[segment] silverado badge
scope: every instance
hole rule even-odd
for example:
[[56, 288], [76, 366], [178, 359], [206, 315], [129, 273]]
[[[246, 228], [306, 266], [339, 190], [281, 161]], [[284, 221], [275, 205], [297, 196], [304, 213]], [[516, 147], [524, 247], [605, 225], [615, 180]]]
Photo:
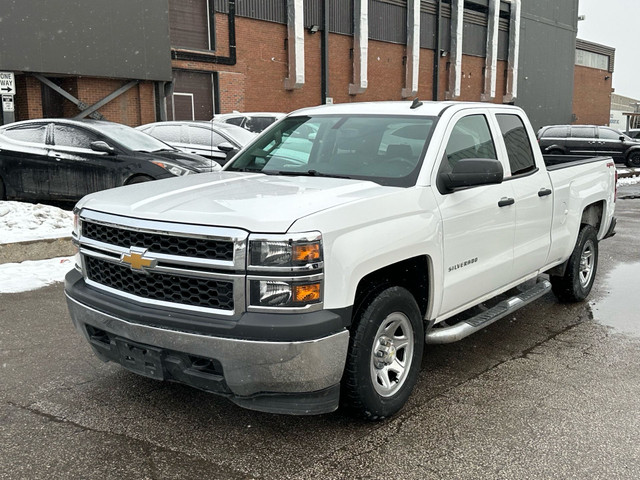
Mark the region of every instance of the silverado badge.
[[152, 268], [156, 266], [158, 262], [156, 258], [145, 257], [147, 249], [136, 247], [130, 247], [129, 252], [123, 253], [120, 258], [120, 262], [129, 266], [132, 270], [141, 271], [145, 271], [146, 268]]

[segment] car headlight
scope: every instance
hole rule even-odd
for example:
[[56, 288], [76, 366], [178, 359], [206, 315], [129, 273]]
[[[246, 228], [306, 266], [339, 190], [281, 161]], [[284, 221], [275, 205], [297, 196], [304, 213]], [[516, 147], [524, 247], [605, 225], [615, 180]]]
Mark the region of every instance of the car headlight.
[[193, 171], [184, 167], [169, 162], [159, 161], [152, 161], [155, 165], [159, 166], [164, 169], [177, 176], [182, 176], [194, 173]]
[[291, 311], [298, 309], [308, 310], [321, 307], [323, 298], [323, 253], [322, 236], [318, 231], [299, 234], [273, 235], [250, 235], [249, 240], [248, 267], [249, 274], [248, 281], [249, 308], [255, 310], [279, 308]]
[[249, 239], [249, 269], [256, 267], [261, 270], [268, 269], [280, 269], [284, 271], [307, 270], [314, 270], [322, 267], [323, 256], [321, 236], [319, 232], [311, 232], [306, 234], [284, 235], [261, 238], [254, 237]]
[[296, 279], [287, 278], [287, 279], [270, 278], [249, 280], [250, 296], [250, 305], [258, 307], [305, 307], [311, 305], [320, 303], [322, 300], [322, 275], [317, 275], [312, 278]]

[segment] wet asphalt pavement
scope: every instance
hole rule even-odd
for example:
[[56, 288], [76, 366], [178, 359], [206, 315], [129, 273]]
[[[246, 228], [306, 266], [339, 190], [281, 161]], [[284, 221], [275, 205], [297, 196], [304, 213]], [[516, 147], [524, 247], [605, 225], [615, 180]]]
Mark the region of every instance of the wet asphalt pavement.
[[242, 409], [221, 398], [179, 385], [144, 379], [113, 364], [102, 364], [74, 330], [68, 316], [60, 284], [33, 292], [0, 295], [0, 479], [60, 478], [303, 479], [399, 478], [512, 479], [587, 478], [640, 479], [640, 296], [637, 286], [640, 273], [640, 185], [621, 188], [617, 207], [618, 235], [600, 244], [600, 263], [595, 288], [587, 302], [574, 305], [560, 305], [551, 294], [455, 345], [427, 346], [419, 382], [407, 406], [396, 417], [380, 423], [357, 422], [340, 412], [316, 417], [293, 417], [263, 414]]

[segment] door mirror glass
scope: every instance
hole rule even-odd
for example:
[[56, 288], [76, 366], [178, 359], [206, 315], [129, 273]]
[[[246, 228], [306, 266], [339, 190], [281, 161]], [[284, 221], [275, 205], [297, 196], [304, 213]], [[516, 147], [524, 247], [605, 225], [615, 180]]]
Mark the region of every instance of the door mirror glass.
[[107, 143], [103, 141], [95, 141], [90, 144], [91, 150], [98, 152], [102, 152], [110, 154], [114, 154], [116, 150]]

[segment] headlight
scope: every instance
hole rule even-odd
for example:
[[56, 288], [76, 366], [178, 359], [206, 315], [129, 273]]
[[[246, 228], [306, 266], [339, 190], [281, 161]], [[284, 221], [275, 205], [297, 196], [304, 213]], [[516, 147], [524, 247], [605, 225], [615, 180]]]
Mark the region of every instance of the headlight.
[[249, 269], [256, 268], [262, 270], [268, 269], [273, 270], [293, 271], [298, 270], [314, 270], [322, 268], [323, 255], [321, 235], [318, 231], [302, 234], [273, 236], [269, 238], [249, 238]]
[[164, 169], [177, 176], [182, 176], [194, 173], [192, 170], [186, 168], [169, 162], [159, 161], [152, 161], [155, 165], [159, 166]]
[[280, 308], [288, 312], [298, 309], [306, 311], [322, 308], [323, 294], [323, 250], [322, 237], [319, 232], [306, 232], [308, 233], [277, 235], [250, 235], [249, 240], [248, 267], [249, 274], [247, 287], [249, 299], [249, 309], [256, 310]]
[[319, 304], [322, 300], [322, 275], [315, 275], [312, 277], [307, 277], [299, 279], [280, 279], [276, 278], [262, 279], [249, 279], [250, 297], [250, 306], [259, 307], [305, 307], [315, 304]]

